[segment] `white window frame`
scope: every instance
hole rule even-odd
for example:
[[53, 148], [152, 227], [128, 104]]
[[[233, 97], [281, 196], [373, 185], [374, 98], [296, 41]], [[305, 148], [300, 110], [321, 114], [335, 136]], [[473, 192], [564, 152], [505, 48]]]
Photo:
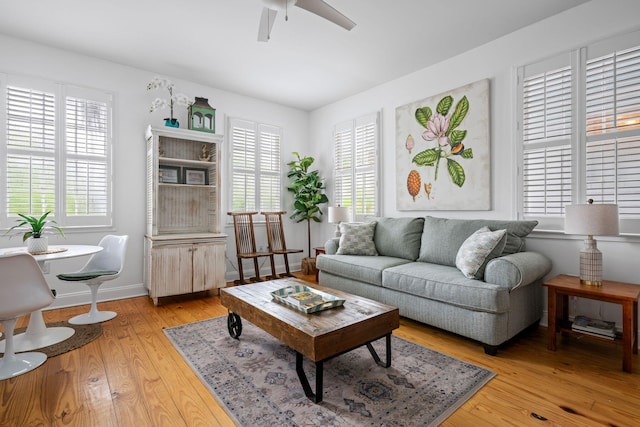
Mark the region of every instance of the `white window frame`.
[[[283, 184], [282, 169], [282, 148], [283, 129], [277, 126], [240, 118], [230, 117], [228, 121], [228, 125], [229, 183], [228, 205], [230, 211], [282, 211]], [[241, 175], [245, 175], [249, 185], [254, 184], [253, 194], [249, 193], [244, 205], [234, 201], [234, 190]], [[249, 150], [247, 154], [246, 164], [242, 167], [235, 161], [238, 157], [238, 149], [243, 142], [243, 137], [250, 146], [244, 148]], [[265, 220], [260, 216], [255, 216], [254, 222], [262, 222]]]
[[[113, 228], [113, 120], [114, 94], [105, 90], [82, 87], [67, 83], [56, 82], [31, 77], [7, 74], [0, 74], [0, 140], [5, 142], [0, 146], [0, 171], [4, 185], [0, 186], [0, 228], [6, 229], [13, 226], [18, 216], [9, 212], [8, 187], [8, 159], [10, 155], [16, 155], [17, 151], [8, 147], [8, 108], [7, 99], [9, 87], [24, 89], [52, 94], [54, 98], [53, 118], [55, 129], [52, 135], [54, 147], [51, 157], [55, 165], [53, 175], [54, 189], [53, 213], [47, 218], [55, 221], [67, 231], [80, 230], [100, 230]], [[105, 119], [102, 137], [104, 150], [100, 155], [92, 154], [74, 154], [68, 149], [67, 138], [67, 111], [66, 104], [68, 97], [102, 104]], [[86, 164], [98, 165], [101, 171], [97, 185], [105, 189], [100, 195], [100, 212], [73, 214], [66, 211], [69, 207], [68, 202], [71, 196], [67, 175], [67, 165], [74, 161]], [[39, 154], [38, 150], [23, 149], [18, 153], [30, 156]], [[92, 138], [81, 130], [75, 140], [81, 142], [78, 138]], [[32, 212], [19, 212], [29, 215], [40, 215], [44, 213], [37, 209]], [[86, 183], [84, 194], [90, 194], [91, 185]], [[81, 122], [81, 117], [77, 116], [76, 124]]]
[[[631, 33], [598, 42], [524, 66], [517, 68], [517, 114], [516, 118], [518, 167], [518, 183], [516, 195], [518, 218], [539, 220], [538, 230], [562, 231], [564, 227], [564, 205], [560, 211], [542, 214], [528, 212], [525, 205], [525, 154], [532, 149], [547, 149], [555, 145], [570, 144], [570, 178], [569, 199], [565, 193], [563, 203], [585, 203], [588, 198], [593, 198], [596, 203], [618, 203], [620, 208], [620, 227], [622, 233], [640, 233], [640, 188], [633, 194], [637, 209], [625, 208], [617, 188], [606, 190], [597, 196], [593, 189], [594, 168], [587, 165], [587, 153], [590, 147], [600, 141], [608, 141], [615, 147], [609, 157], [616, 156], [614, 160], [605, 165], [613, 173], [621, 172], [618, 166], [634, 162], [634, 171], [640, 163], [624, 155], [618, 156], [617, 147], [622, 146], [625, 140], [633, 139], [636, 148], [640, 139], [640, 126], [633, 129], [617, 129], [593, 135], [587, 135], [587, 108], [597, 102], [587, 98], [587, 64], [594, 60], [615, 52], [622, 52], [635, 47], [640, 47], [640, 30]], [[571, 133], [561, 138], [544, 138], [534, 141], [525, 141], [524, 114], [524, 82], [526, 77], [556, 70], [568, 64], [571, 69]], [[633, 172], [630, 178], [633, 183], [640, 183], [640, 174]], [[613, 187], [621, 180], [613, 177]], [[615, 94], [612, 103], [619, 106]], [[634, 78], [634, 87], [638, 86], [638, 78]], [[608, 113], [612, 107], [603, 107]], [[588, 174], [593, 176], [589, 185]]]
[[[334, 159], [334, 194], [332, 206], [340, 206], [348, 208], [351, 221], [360, 222], [372, 216], [380, 216], [380, 175], [379, 171], [380, 163], [379, 159], [380, 145], [380, 111], [335, 124], [333, 133], [334, 145], [333, 149]], [[373, 197], [373, 203], [367, 203], [366, 199]]]

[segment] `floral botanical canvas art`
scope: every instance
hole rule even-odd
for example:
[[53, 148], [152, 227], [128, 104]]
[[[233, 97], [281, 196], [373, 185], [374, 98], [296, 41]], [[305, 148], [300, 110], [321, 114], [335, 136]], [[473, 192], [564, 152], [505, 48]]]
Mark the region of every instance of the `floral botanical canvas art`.
[[426, 99], [401, 106], [396, 109], [396, 189], [398, 210], [490, 210], [490, 157], [489, 126], [489, 81], [485, 79]]

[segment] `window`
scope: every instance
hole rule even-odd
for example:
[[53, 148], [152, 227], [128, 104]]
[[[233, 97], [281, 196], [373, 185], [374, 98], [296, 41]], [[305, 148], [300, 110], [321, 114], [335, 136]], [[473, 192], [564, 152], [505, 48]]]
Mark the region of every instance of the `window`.
[[335, 191], [333, 204], [348, 208], [353, 221], [362, 221], [367, 216], [377, 216], [379, 212], [378, 163], [379, 128], [378, 112], [339, 124], [334, 127], [334, 172]]
[[562, 229], [565, 205], [575, 203], [585, 203], [590, 197], [597, 203], [616, 203], [619, 207], [622, 232], [640, 231], [640, 31], [632, 34], [596, 43], [574, 51], [519, 68], [518, 72], [519, 96], [518, 104], [520, 108], [518, 124], [521, 138], [521, 193], [519, 199], [519, 209], [523, 217], [539, 220], [543, 229]]
[[281, 211], [281, 161], [280, 144], [283, 131], [278, 127], [235, 118], [231, 118], [229, 122], [230, 133], [232, 186], [230, 205], [233, 211]]
[[10, 76], [3, 80], [1, 86], [5, 107], [0, 112], [0, 120], [3, 124], [0, 134], [7, 142], [3, 148], [1, 168], [6, 184], [0, 191], [2, 195], [2, 222], [4, 226], [12, 226], [19, 213], [38, 216], [47, 211], [53, 211], [51, 217], [64, 227], [112, 226], [111, 185], [111, 131], [112, 95], [101, 91], [75, 87], [68, 85]]

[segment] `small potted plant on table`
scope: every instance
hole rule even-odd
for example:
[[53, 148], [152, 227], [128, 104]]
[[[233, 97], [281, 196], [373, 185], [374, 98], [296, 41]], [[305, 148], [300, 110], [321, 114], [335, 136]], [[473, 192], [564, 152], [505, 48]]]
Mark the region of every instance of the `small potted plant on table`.
[[30, 216], [18, 213], [21, 218], [16, 220], [18, 224], [10, 228], [5, 234], [5, 235], [15, 230], [24, 229], [19, 232], [23, 232], [23, 242], [27, 241], [27, 248], [28, 252], [33, 254], [46, 252], [48, 249], [48, 237], [43, 234], [48, 233], [50, 228], [56, 231], [64, 238], [64, 232], [57, 224], [55, 221], [46, 219], [51, 212], [50, 210], [40, 217]]

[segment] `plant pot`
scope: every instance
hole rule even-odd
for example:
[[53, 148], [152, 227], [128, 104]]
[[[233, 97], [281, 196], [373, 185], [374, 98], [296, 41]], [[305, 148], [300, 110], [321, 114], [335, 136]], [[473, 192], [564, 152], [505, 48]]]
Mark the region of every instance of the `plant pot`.
[[179, 124], [178, 120], [174, 118], [175, 119], [169, 118], [165, 118], [165, 126], [177, 128], [179, 128]]
[[307, 275], [315, 275], [316, 271], [316, 258], [314, 257], [304, 257], [306, 258], [302, 258], [301, 268], [302, 274]]
[[48, 237], [43, 236], [38, 238], [31, 237], [27, 239], [27, 249], [29, 253], [34, 254], [46, 252], [48, 249]]

